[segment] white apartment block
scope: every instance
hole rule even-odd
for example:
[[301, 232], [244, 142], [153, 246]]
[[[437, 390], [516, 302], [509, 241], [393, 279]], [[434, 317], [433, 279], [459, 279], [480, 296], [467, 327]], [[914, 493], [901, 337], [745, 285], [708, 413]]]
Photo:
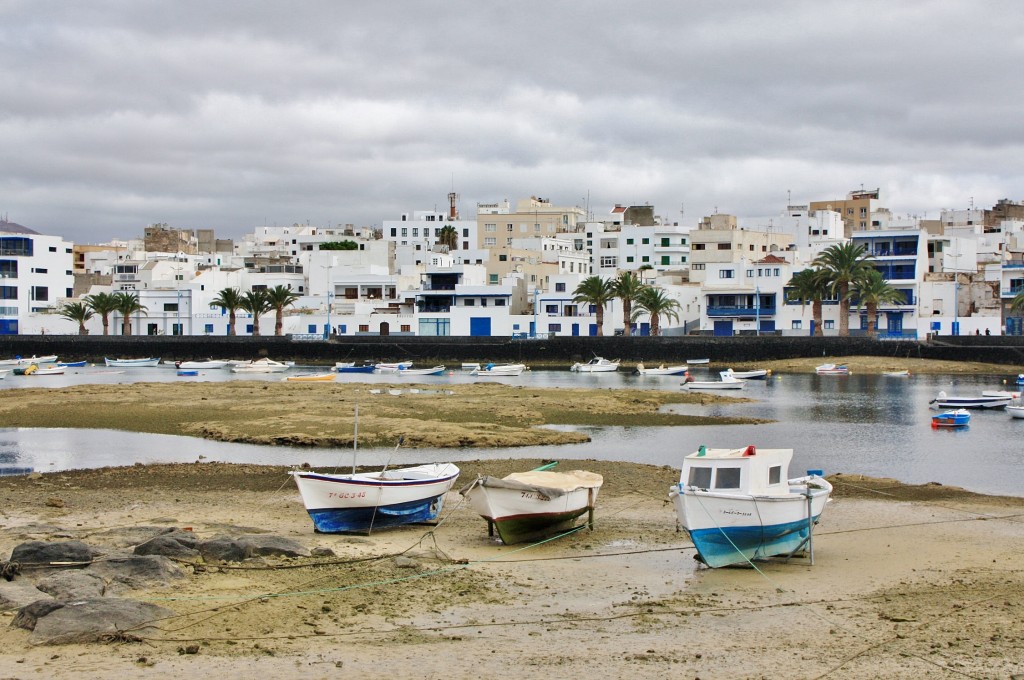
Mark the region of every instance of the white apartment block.
[[72, 244], [57, 236], [45, 235], [3, 220], [0, 224], [0, 334], [14, 335], [27, 332], [39, 332], [36, 328], [28, 328], [27, 324], [31, 315], [47, 312], [59, 307], [59, 301], [73, 296], [74, 285]]

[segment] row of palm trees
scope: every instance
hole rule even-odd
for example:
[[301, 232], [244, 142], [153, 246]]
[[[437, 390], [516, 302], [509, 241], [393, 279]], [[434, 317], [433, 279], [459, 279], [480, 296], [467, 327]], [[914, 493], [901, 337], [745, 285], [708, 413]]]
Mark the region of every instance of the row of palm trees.
[[890, 286], [871, 262], [872, 257], [863, 244], [844, 243], [831, 246], [822, 252], [812, 263], [812, 267], [795, 273], [788, 284], [787, 295], [790, 301], [800, 302], [803, 306], [811, 302], [815, 336], [823, 336], [823, 301], [837, 299], [840, 305], [839, 322], [839, 336], [849, 336], [849, 318], [852, 301], [858, 301], [858, 309], [866, 308], [867, 324], [867, 335], [873, 338], [876, 334], [876, 319], [879, 306], [887, 304], [898, 304], [907, 302], [903, 292]]
[[616, 299], [621, 299], [623, 307], [623, 336], [630, 336], [632, 332], [632, 323], [645, 314], [650, 317], [652, 336], [660, 336], [660, 324], [662, 317], [667, 321], [678, 321], [680, 305], [678, 301], [668, 296], [663, 288], [646, 284], [633, 271], [622, 271], [615, 279], [603, 279], [598, 276], [591, 276], [581, 282], [574, 291], [573, 301], [594, 306], [598, 336], [603, 336], [604, 307]]
[[[260, 317], [273, 310], [276, 314], [275, 323], [275, 335], [283, 335], [283, 322], [284, 310], [298, 300], [299, 296], [286, 286], [280, 285], [270, 289], [258, 288], [243, 293], [235, 288], [224, 288], [210, 304], [210, 308], [221, 307], [229, 313], [229, 335], [236, 335], [236, 315], [240, 309], [252, 315], [254, 336], [260, 336]], [[109, 335], [109, 318], [115, 312], [120, 313], [123, 319], [122, 335], [132, 335], [132, 314], [148, 315], [148, 308], [140, 302], [137, 293], [123, 291], [114, 293], [99, 293], [85, 296], [81, 302], [66, 303], [58, 312], [61, 316], [79, 324], [79, 335], [87, 335], [86, 322], [98, 315], [102, 318], [103, 335]]]

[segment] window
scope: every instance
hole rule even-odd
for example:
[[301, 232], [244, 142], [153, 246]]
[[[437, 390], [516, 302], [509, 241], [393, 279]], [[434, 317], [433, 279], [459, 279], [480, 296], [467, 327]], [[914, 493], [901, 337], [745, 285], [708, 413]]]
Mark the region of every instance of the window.
[[715, 477], [715, 489], [736, 489], [740, 488], [740, 481], [741, 473], [740, 468], [726, 467], [721, 467], [717, 469]]
[[487, 237], [484, 239], [484, 243], [485, 247], [495, 246], [496, 244], [496, 238], [494, 237]]
[[773, 273], [775, 277], [779, 277], [781, 275], [781, 271], [780, 268], [774, 268], [773, 271]]
[[401, 237], [405, 238], [408, 237], [408, 228], [406, 227], [402, 227], [401, 230]]
[[641, 241], [642, 244], [647, 245], [650, 243], [650, 239], [648, 238], [643, 238]]
[[535, 224], [534, 227], [534, 231], [536, 232], [540, 232], [540, 224]]
[[397, 228], [391, 228], [390, 231], [390, 236], [393, 238], [397, 237]]
[[746, 270], [746, 276], [749, 277], [753, 277], [754, 275], [754, 271], [753, 269], [750, 269]]
[[602, 256], [600, 260], [600, 267], [605, 268], [617, 267], [617, 257], [613, 256]]
[[834, 329], [834, 320], [824, 320], [823, 323], [823, 328], [827, 330], [830, 330]]
[[463, 306], [467, 307], [471, 307], [476, 306], [476, 300], [472, 298], [466, 298], [463, 302]]
[[670, 265], [671, 264], [670, 260], [670, 256], [666, 255], [662, 255], [661, 258], [660, 264], [664, 266], [666, 265]]
[[14, 300], [18, 299], [18, 288], [14, 286], [0, 286], [0, 299], [9, 300]]
[[717, 249], [720, 250], [731, 250], [732, 248], [732, 244], [730, 243], [718, 243], [717, 245]]
[[752, 253], [755, 249], [755, 247], [752, 243], [749, 247], [749, 249]]
[[730, 279], [734, 278], [734, 270], [730, 269], [725, 269], [720, 271], [718, 276], [722, 279]]
[[548, 331], [551, 332], [560, 332], [561, 330], [561, 324], [548, 324]]
[[48, 287], [42, 286], [35, 286], [31, 288], [31, 295], [30, 299], [34, 301], [48, 301]]
[[499, 283], [499, 275], [497, 274], [489, 274], [489, 284], [495, 285]]
[[650, 259], [650, 257], [648, 256], [642, 256], [641, 258], [641, 262], [644, 263], [649, 263]]
[[558, 313], [558, 308], [557, 304], [549, 304], [545, 306], [545, 313], [554, 315]]
[[52, 246], [48, 248], [49, 252], [57, 252], [57, 248], [53, 246]]
[[[412, 231], [412, 237], [415, 237], [414, 238], [419, 236], [419, 229], [417, 228], [413, 228]], [[426, 227], [424, 230], [426, 236], [427, 231]]]
[[695, 270], [705, 270], [705, 264], [701, 263], [695, 263], [693, 264], [692, 265], [692, 269]]
[[307, 327], [307, 333], [312, 334], [316, 334], [318, 329], [316, 325], [314, 324], [308, 324]]
[[411, 325], [407, 324], [404, 324], [400, 326], [400, 332], [407, 333], [411, 332]]
[[626, 240], [626, 244], [628, 245], [632, 245], [634, 244], [634, 240], [633, 238], [629, 238]]
[[484, 231], [487, 232], [496, 232], [496, 224], [490, 223], [488, 223], [484, 225]]
[[497, 307], [501, 307], [506, 306], [506, 299], [504, 298], [496, 298], [494, 301], [494, 306]]
[[781, 466], [771, 466], [769, 469], [769, 484], [779, 484], [781, 481]]
[[513, 223], [507, 223], [507, 232], [512, 232], [514, 227]]
[[47, 274], [49, 269], [45, 268], [32, 268], [32, 273]]
[[632, 256], [627, 256], [626, 258], [626, 262], [629, 263], [633, 263], [634, 261], [634, 257]]
[[802, 321], [800, 320], [793, 320], [791, 324], [791, 329], [794, 330], [801, 330], [802, 328]]
[[214, 324], [205, 324], [204, 327], [204, 333], [209, 335], [214, 333]]
[[505, 254], [500, 254], [498, 258], [500, 262], [507, 262], [509, 257]]
[[358, 327], [358, 331], [364, 333], [369, 332], [369, 325], [367, 324], [360, 324]]
[[178, 312], [178, 303], [163, 303], [163, 311], [168, 312]]
[[565, 292], [566, 290], [566, 284], [563, 282], [556, 282], [555, 287], [555, 292]]
[[711, 468], [694, 467], [690, 469], [688, 481], [688, 485], [704, 489], [708, 489], [711, 484]]
[[706, 244], [702, 243], [693, 243], [692, 246], [692, 250], [697, 250], [702, 251], [706, 249]]

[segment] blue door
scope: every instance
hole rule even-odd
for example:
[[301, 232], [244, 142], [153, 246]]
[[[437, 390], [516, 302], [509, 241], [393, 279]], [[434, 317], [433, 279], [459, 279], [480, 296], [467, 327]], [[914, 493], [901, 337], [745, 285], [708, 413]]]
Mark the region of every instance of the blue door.
[[491, 317], [470, 317], [470, 336], [478, 337], [481, 336], [489, 337], [491, 334]]
[[571, 331], [572, 329], [571, 335], [574, 337], [578, 337], [580, 333], [580, 324], [578, 323], [573, 323], [572, 326]]
[[644, 336], [650, 336], [650, 323], [641, 323], [639, 329], [639, 335]]
[[1024, 318], [1020, 317], [1008, 317], [1006, 320], [1006, 331], [1007, 335], [1011, 335], [1018, 336], [1024, 334]]
[[762, 319], [760, 322], [759, 331], [762, 333], [774, 333], [776, 329], [774, 319]]
[[887, 328], [886, 335], [891, 336], [902, 336], [903, 332], [903, 312], [887, 312]]
[[733, 320], [716, 320], [714, 323], [714, 327], [713, 336], [733, 336]]
[[592, 337], [596, 337], [597, 335], [597, 324], [590, 324], [589, 327], [589, 336]]

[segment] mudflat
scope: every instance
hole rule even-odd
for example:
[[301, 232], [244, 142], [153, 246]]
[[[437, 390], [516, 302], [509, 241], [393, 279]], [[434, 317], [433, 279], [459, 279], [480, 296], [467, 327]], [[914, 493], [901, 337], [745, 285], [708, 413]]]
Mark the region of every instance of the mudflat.
[[[807, 558], [759, 563], [756, 568], [709, 569], [699, 565], [667, 499], [667, 488], [679, 478], [677, 469], [628, 463], [577, 461], [563, 464], [604, 475], [594, 526], [543, 544], [506, 546], [487, 536], [486, 524], [451, 492], [438, 526], [408, 526], [361, 536], [316, 534], [284, 468], [206, 463], [75, 471], [0, 480], [0, 559], [23, 541], [80, 539], [110, 555], [126, 549], [123, 531], [141, 526], [185, 528], [202, 538], [265, 531], [333, 552], [333, 557], [257, 558], [229, 564], [183, 563], [188, 576], [174, 585], [120, 593], [167, 607], [176, 614], [142, 636], [85, 645], [33, 646], [26, 630], [0, 626], [0, 678], [152, 678], [178, 676], [310, 678], [363, 677], [479, 678], [504, 676], [513, 668], [517, 677], [878, 678], [1013, 677], [1024, 672], [1024, 581], [1019, 557], [1024, 547], [1024, 499], [980, 496], [940, 485], [906, 486], [894, 481], [833, 474], [836, 493], [814, 535], [814, 566]], [[461, 463], [460, 486], [481, 474], [501, 475], [537, 466], [537, 459]], [[10, 611], [0, 614], [0, 624], [14, 618]]]

